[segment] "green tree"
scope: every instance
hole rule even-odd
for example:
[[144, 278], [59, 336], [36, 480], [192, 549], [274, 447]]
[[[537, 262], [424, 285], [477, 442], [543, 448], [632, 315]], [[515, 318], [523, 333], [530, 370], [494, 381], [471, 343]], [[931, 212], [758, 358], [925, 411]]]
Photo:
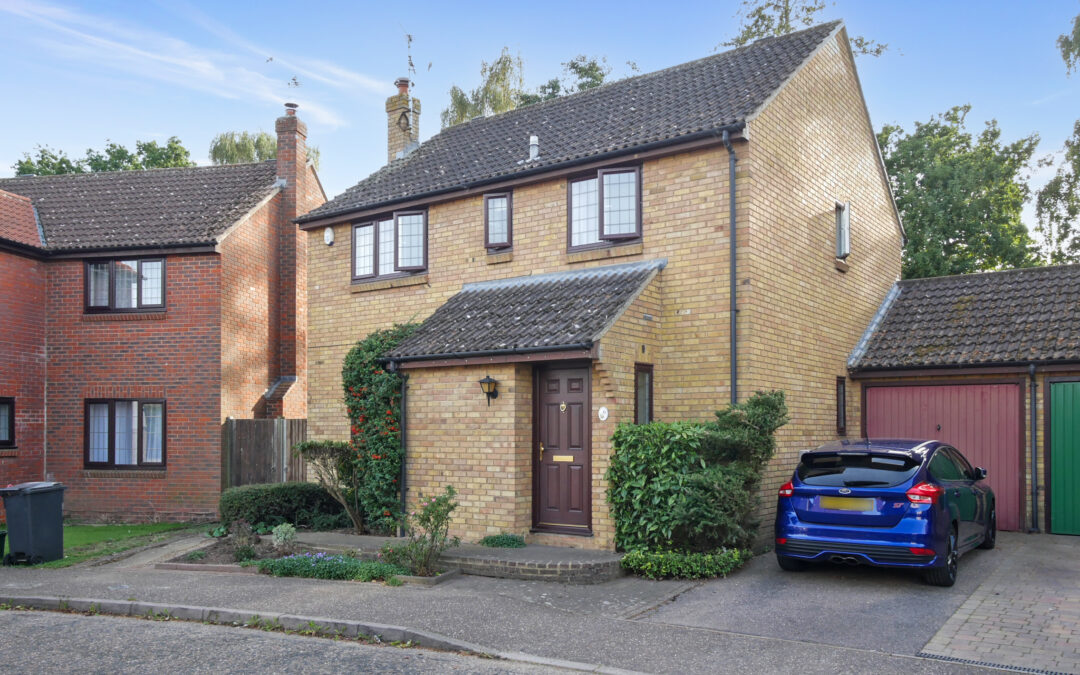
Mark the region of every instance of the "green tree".
[[504, 112], [517, 107], [519, 97], [523, 90], [523, 63], [521, 57], [512, 55], [507, 47], [504, 47], [499, 57], [491, 63], [481, 62], [481, 85], [467, 92], [455, 85], [450, 89], [450, 104], [441, 114], [442, 127], [447, 128], [476, 117]]
[[908, 133], [898, 126], [886, 125], [877, 136], [908, 239], [903, 255], [903, 277], [918, 278], [1035, 265], [1034, 245], [1020, 215], [1029, 192], [1024, 173], [1038, 142], [1037, 133], [1003, 145], [1000, 128], [993, 119], [976, 138], [965, 128], [965, 118], [972, 107], [960, 105], [924, 123], [916, 123], [914, 132]]
[[1061, 52], [1062, 57], [1066, 65], [1067, 71], [1070, 75], [1077, 67], [1080, 67], [1080, 15], [1077, 15], [1073, 20], [1072, 28], [1070, 33], [1060, 35], [1057, 40], [1057, 44]]
[[[739, 34], [720, 46], [740, 47], [756, 40], [767, 37], [781, 36], [811, 26], [820, 21], [822, 17], [817, 16], [828, 7], [825, 0], [743, 0], [741, 9], [736, 16], [743, 18]], [[850, 41], [853, 52], [857, 55], [879, 56], [888, 49], [888, 44], [878, 43], [861, 36], [851, 36]]]
[[54, 151], [47, 146], [36, 146], [35, 155], [27, 153], [13, 167], [18, 175], [50, 175], [76, 173], [182, 167], [196, 166], [190, 159], [190, 153], [174, 135], [163, 146], [154, 141], [136, 141], [134, 152], [117, 143], [107, 142], [103, 151], [88, 149], [84, 158], [73, 160], [62, 151]]
[[33, 156], [29, 153], [24, 153], [23, 158], [15, 163], [12, 168], [15, 169], [16, 175], [35, 175], [39, 176], [78, 173], [84, 173], [86, 169], [81, 160], [72, 160], [62, 151], [55, 151], [47, 146], [37, 145]]
[[277, 141], [274, 136], [266, 132], [260, 131], [256, 133], [228, 131], [219, 134], [214, 137], [210, 146], [209, 157], [212, 163], [218, 165], [255, 162], [276, 158]]

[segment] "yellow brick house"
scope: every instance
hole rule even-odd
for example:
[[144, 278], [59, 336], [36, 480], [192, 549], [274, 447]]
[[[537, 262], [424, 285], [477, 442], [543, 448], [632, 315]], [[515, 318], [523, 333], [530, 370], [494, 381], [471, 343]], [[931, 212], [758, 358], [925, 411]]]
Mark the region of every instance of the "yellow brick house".
[[342, 401], [341, 366], [349, 347], [374, 330], [407, 321], [424, 321], [418, 331], [386, 356], [407, 378], [403, 418], [408, 500], [452, 484], [460, 493], [453, 531], [468, 541], [499, 532], [521, 533], [534, 542], [600, 549], [613, 549], [613, 526], [605, 499], [611, 435], [619, 422], [712, 418], [713, 412], [760, 389], [785, 389], [793, 421], [780, 431], [780, 450], [765, 479], [762, 519], [769, 523], [775, 489], [789, 474], [799, 451], [845, 434], [859, 437], [859, 400], [846, 394], [847, 357], [899, 274], [903, 232], [886, 180], [843, 24], [830, 23], [561, 98], [453, 126], [418, 145], [420, 106], [403, 78], [388, 103], [388, 165], [298, 221], [309, 237], [308, 288], [309, 436], [346, 439], [350, 430]]

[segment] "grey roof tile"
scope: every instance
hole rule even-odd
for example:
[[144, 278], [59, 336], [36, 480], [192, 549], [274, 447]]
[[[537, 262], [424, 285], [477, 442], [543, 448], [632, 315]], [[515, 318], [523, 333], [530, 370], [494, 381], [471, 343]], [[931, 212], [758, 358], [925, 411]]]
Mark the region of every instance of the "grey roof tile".
[[853, 370], [866, 370], [1063, 361], [1080, 361], [1080, 265], [1034, 268], [897, 282], [899, 293], [868, 340], [865, 351], [852, 365]]
[[211, 243], [232, 224], [276, 189], [276, 164], [272, 161], [218, 166], [109, 172], [0, 179], [0, 190], [30, 198], [37, 211], [49, 251], [61, 251], [189, 245]]
[[667, 261], [662, 259], [642, 262], [468, 284], [439, 308], [409, 337], [387, 355], [392, 358], [414, 359], [482, 352], [513, 352], [517, 350], [558, 350], [593, 343], [604, 334]]
[[[443, 130], [404, 158], [394, 161], [330, 201], [297, 220], [302, 222], [382, 205], [473, 184], [513, 177], [517, 174], [556, 167], [579, 160], [660, 142], [676, 142], [689, 135], [736, 125], [766, 102], [841, 22], [832, 22], [780, 37], [763, 39], [747, 46], [655, 72], [614, 82], [594, 89], [488, 117], [478, 118]], [[539, 137], [540, 159], [527, 163], [529, 136], [534, 134]]]

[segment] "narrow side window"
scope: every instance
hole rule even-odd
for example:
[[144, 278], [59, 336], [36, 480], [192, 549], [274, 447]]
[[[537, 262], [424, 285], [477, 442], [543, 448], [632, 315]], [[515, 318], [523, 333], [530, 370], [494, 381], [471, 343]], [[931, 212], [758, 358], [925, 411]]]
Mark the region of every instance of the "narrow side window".
[[843, 260], [847, 258], [850, 254], [850, 202], [841, 203], [837, 202], [835, 210], [836, 228], [836, 258]]

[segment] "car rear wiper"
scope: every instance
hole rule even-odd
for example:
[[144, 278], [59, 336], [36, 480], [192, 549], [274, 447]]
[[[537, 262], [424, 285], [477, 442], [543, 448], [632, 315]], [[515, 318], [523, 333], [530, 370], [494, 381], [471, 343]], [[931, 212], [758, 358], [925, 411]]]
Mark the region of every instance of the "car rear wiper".
[[844, 485], [848, 487], [863, 487], [885, 485], [889, 484], [885, 481], [878, 481], [864, 480], [860, 481], [856, 480], [854, 481], [844, 481]]

